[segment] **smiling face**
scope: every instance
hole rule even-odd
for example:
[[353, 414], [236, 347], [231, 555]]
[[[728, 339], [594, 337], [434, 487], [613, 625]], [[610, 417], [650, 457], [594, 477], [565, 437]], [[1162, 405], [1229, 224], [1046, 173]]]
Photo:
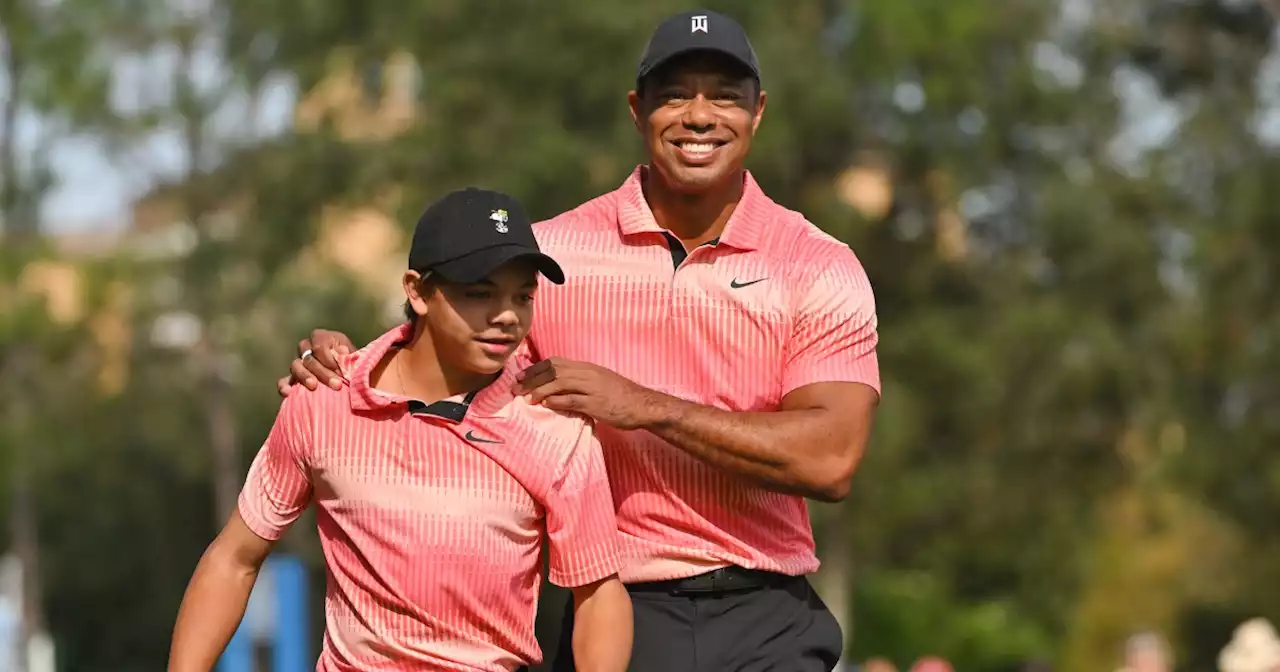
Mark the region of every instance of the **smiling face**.
[[766, 97], [758, 82], [743, 65], [729, 57], [713, 52], [693, 52], [669, 61], [644, 79], [641, 90], [629, 93], [630, 108], [637, 128], [644, 138], [651, 166], [674, 191], [692, 195], [703, 193], [726, 183], [738, 174], [749, 152], [752, 139], [763, 115]]
[[526, 260], [517, 260], [504, 265], [479, 282], [471, 284], [452, 283], [429, 277], [425, 282], [414, 270], [406, 272], [404, 282], [410, 308], [417, 315], [420, 326], [429, 337], [443, 368], [463, 373], [491, 375], [499, 372], [527, 334], [533, 315], [533, 299], [537, 286], [537, 272], [533, 263]]

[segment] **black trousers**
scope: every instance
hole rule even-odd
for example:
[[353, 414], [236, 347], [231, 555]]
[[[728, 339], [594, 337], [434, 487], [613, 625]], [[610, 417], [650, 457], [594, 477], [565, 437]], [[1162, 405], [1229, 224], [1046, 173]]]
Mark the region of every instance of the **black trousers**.
[[[778, 577], [776, 581], [755, 589], [703, 594], [672, 594], [673, 590], [646, 590], [648, 584], [628, 586], [634, 609], [635, 633], [630, 672], [831, 672], [840, 658], [844, 644], [841, 627], [804, 577]], [[572, 648], [573, 609], [571, 600], [567, 607], [552, 672], [574, 672]]]

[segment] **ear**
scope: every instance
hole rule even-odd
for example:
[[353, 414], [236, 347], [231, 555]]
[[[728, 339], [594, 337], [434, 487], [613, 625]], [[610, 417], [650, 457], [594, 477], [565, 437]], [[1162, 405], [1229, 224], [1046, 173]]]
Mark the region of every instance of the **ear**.
[[407, 270], [402, 277], [402, 285], [408, 302], [413, 311], [420, 317], [426, 315], [428, 310], [427, 301], [434, 290], [425, 285], [425, 277], [413, 270]]
[[766, 105], [767, 93], [762, 89], [759, 94], [758, 100], [754, 111], [752, 123], [752, 134], [755, 134], [762, 120]]
[[643, 122], [645, 115], [643, 108], [643, 101], [639, 93], [635, 90], [630, 90], [627, 95], [629, 108], [633, 120], [633, 124], [637, 131], [643, 135]]

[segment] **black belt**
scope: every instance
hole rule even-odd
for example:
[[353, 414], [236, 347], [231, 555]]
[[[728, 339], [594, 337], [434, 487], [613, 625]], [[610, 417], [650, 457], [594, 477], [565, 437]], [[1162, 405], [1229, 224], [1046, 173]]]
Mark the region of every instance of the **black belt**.
[[776, 585], [793, 577], [766, 571], [747, 569], [735, 566], [728, 566], [703, 574], [687, 578], [643, 583], [627, 584], [627, 590], [634, 592], [663, 592], [673, 595], [705, 595], [756, 590]]

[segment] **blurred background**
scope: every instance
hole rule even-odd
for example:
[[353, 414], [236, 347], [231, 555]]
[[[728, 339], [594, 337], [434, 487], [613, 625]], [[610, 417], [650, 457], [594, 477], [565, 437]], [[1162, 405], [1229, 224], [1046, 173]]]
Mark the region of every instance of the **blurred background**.
[[[1280, 615], [1280, 239], [1280, 3], [1240, 0], [707, 0], [747, 26], [762, 60], [769, 106], [749, 165], [769, 194], [854, 247], [878, 293], [884, 396], [873, 443], [846, 503], [813, 508], [824, 568], [816, 580], [849, 636], [845, 669], [1069, 670], [1272, 672], [1280, 661], [1272, 620]], [[313, 326], [345, 330], [361, 343], [396, 322], [407, 230], [427, 202], [471, 183], [514, 192], [541, 218], [617, 187], [643, 155], [624, 102], [643, 43], [658, 20], [688, 3], [620, 0], [0, 0], [0, 623], [0, 670], [137, 672], [163, 669], [176, 607], [198, 557], [229, 512], [245, 472], [279, 408], [275, 382]], [[306, 646], [313, 664], [322, 625], [323, 568], [312, 518], [303, 519], [278, 549], [307, 568]], [[541, 629], [552, 633], [563, 595], [549, 591]]]

